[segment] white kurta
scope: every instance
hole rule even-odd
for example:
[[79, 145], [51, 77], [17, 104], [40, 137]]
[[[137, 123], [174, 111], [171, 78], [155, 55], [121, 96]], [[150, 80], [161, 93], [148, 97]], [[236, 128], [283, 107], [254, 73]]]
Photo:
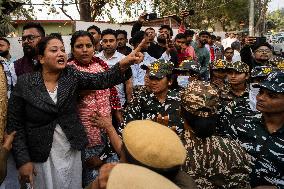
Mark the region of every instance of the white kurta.
[[[56, 125], [53, 137], [53, 141], [51, 151], [49, 156], [46, 162], [42, 163], [34, 163], [37, 174], [34, 178], [35, 178], [34, 184], [36, 189], [78, 189], [82, 188], [82, 172], [81, 151], [79, 151], [72, 149], [68, 140], [61, 128], [60, 125]], [[55, 103], [57, 102], [57, 88], [53, 93], [49, 92], [50, 96]]]

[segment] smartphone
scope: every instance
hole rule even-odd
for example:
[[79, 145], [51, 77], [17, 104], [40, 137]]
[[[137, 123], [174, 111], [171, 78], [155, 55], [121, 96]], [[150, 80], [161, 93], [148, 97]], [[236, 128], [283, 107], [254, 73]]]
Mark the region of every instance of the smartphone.
[[150, 13], [145, 15], [145, 20], [149, 20], [147, 21], [157, 19], [157, 13]]

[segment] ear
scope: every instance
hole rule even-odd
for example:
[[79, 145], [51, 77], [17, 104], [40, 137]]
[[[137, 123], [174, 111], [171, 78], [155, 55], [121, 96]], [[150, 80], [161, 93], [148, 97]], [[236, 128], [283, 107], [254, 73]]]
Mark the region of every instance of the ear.
[[44, 64], [44, 60], [43, 55], [38, 55], [38, 59], [40, 63], [40, 64]]
[[250, 78], [250, 74], [248, 73], [246, 73], [246, 78], [244, 79], [248, 80]]

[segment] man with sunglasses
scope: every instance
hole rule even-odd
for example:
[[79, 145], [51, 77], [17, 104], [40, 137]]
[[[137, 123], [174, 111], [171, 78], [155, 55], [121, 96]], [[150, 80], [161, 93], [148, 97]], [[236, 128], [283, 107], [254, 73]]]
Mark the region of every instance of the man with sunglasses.
[[43, 27], [38, 23], [32, 22], [28, 22], [30, 23], [25, 24], [23, 28], [22, 39], [21, 38], [24, 55], [23, 57], [15, 61], [11, 68], [13, 85], [15, 85], [18, 77], [23, 74], [31, 72], [35, 70], [38, 63], [37, 58], [37, 52], [36, 54], [37, 49], [37, 45], [41, 38], [45, 36], [45, 31]]

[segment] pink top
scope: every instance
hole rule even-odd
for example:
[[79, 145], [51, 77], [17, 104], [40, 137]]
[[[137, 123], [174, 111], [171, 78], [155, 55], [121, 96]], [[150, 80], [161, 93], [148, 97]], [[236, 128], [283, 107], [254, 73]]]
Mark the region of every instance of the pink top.
[[[93, 116], [94, 112], [98, 112], [102, 114], [103, 116], [107, 116], [111, 114], [110, 97], [110, 92], [109, 88], [104, 90], [95, 90], [83, 96], [80, 100], [78, 106], [79, 116], [83, 125], [85, 128], [88, 137], [88, 141], [89, 141], [88, 147], [91, 147], [100, 144], [102, 144], [101, 137], [101, 130], [98, 128], [93, 126], [93, 123], [89, 119]], [[80, 65], [74, 60], [71, 61], [66, 64], [70, 65], [74, 65], [76, 69], [80, 70], [81, 71], [92, 73], [104, 72], [105, 71], [102, 66], [95, 62], [92, 63], [87, 65]]]

